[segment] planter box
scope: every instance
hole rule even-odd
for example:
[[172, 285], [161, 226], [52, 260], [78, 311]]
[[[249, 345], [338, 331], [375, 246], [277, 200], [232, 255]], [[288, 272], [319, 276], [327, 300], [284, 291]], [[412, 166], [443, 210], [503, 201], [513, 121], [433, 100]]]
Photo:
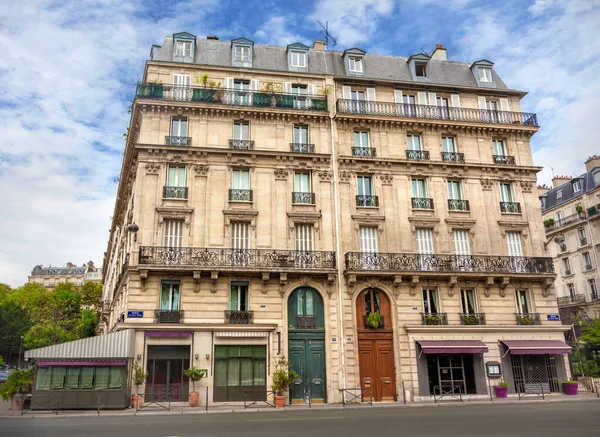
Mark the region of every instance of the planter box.
[[577, 395], [578, 393], [578, 384], [563, 383], [562, 385], [563, 387], [564, 393], [567, 395]]
[[199, 89], [195, 88], [197, 89], [193, 89], [192, 101], [207, 101], [212, 102], [216, 93], [216, 91], [212, 89]]
[[493, 386], [493, 387], [496, 397], [501, 398], [506, 398], [508, 393], [508, 387], [506, 386]]

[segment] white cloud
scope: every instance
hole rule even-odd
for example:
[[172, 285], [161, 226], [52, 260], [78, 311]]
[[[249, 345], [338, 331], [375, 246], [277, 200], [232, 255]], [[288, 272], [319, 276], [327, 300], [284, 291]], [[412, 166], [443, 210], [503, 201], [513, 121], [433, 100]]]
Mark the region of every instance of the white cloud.
[[274, 15], [268, 18], [266, 22], [261, 26], [259, 30], [255, 32], [254, 37], [263, 44], [286, 46], [293, 43], [298, 42], [311, 46], [310, 41], [306, 41], [303, 37], [297, 33], [289, 31], [291, 28], [290, 23], [296, 22], [296, 17], [292, 14], [288, 14], [286, 15]]

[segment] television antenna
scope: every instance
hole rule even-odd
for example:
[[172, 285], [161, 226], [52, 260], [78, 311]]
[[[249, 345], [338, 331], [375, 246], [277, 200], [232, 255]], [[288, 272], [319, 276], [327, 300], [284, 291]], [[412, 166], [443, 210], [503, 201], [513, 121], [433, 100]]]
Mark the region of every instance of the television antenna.
[[325, 26], [319, 19], [318, 22], [320, 26], [321, 26], [323, 30], [319, 32], [324, 36], [325, 40], [325, 41], [327, 49], [329, 48], [329, 40], [333, 41], [333, 46], [337, 45], [337, 42], [335, 38], [331, 34], [328, 29], [328, 21], [326, 21]]

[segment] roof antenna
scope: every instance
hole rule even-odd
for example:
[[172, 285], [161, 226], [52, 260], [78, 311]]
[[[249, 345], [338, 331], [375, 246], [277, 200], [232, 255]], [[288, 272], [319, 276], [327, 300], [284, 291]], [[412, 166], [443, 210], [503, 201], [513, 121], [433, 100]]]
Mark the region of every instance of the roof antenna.
[[337, 45], [337, 42], [335, 38], [330, 33], [328, 29], [328, 21], [326, 21], [325, 26], [319, 19], [318, 21], [319, 25], [324, 29], [320, 32], [323, 36], [325, 39], [326, 47], [328, 50], [329, 46], [329, 40], [333, 41], [333, 46]]
[[553, 180], [555, 176], [554, 173], [554, 168], [552, 167], [550, 167], [551, 169]]
[[422, 46], [418, 51], [418, 53], [421, 53], [427, 55], [427, 51], [426, 53], [425, 48], [428, 46], [426, 45]]

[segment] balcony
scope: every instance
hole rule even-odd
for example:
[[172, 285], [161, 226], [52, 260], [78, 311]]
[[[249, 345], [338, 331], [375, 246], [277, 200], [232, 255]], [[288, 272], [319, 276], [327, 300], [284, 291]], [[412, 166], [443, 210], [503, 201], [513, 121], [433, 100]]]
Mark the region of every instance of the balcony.
[[587, 271], [592, 270], [593, 267], [592, 264], [585, 264], [584, 267], [584, 271]]
[[560, 253], [563, 253], [567, 251], [567, 247], [566, 243], [563, 242], [559, 244], [559, 249]]
[[600, 214], [600, 207], [593, 206], [587, 209], [587, 215], [590, 217], [595, 216]]
[[513, 156], [501, 155], [492, 155], [493, 161], [494, 164], [507, 165], [516, 165], [515, 157]]
[[275, 108], [308, 111], [328, 111], [327, 96], [323, 95], [300, 95], [271, 92], [259, 92], [255, 91], [205, 87], [176, 86], [176, 85], [152, 83], [138, 83], [136, 90], [136, 99], [143, 99], [210, 104], [262, 108]]
[[447, 313], [421, 313], [422, 320], [422, 324], [427, 325], [448, 325], [447, 318]]
[[450, 152], [441, 152], [441, 157], [443, 161], [456, 162], [464, 162], [464, 153]]
[[466, 200], [448, 199], [448, 209], [451, 211], [470, 211], [470, 207], [469, 202], [470, 201]]
[[139, 265], [170, 267], [187, 267], [201, 269], [210, 269], [220, 267], [246, 270], [255, 268], [260, 269], [264, 268], [304, 270], [336, 269], [335, 252], [315, 251], [274, 250], [266, 249], [250, 249], [242, 250], [226, 248], [174, 247], [152, 246], [141, 246], [139, 253]]
[[254, 150], [254, 141], [252, 140], [230, 139], [229, 140], [229, 147], [230, 149], [239, 150]]
[[463, 122], [468, 122], [509, 125], [538, 126], [536, 114], [516, 112], [485, 110], [473, 108], [455, 108], [424, 105], [418, 105], [389, 102], [358, 101], [349, 99], [337, 99], [337, 111], [343, 113], [365, 115], [376, 115], [417, 119], [440, 120], [449, 120]]
[[576, 294], [572, 295], [559, 297], [557, 299], [557, 303], [558, 307], [568, 307], [568, 306], [584, 304], [586, 303], [585, 295], [583, 294]]
[[516, 316], [516, 320], [518, 325], [541, 325], [540, 313], [516, 313], [515, 316]]
[[563, 272], [563, 276], [568, 276], [572, 275], [572, 271], [569, 269], [564, 269]]
[[546, 233], [550, 232], [557, 229], [573, 224], [580, 222], [586, 218], [586, 212], [581, 212], [557, 219], [551, 218], [545, 219], [544, 224]]
[[460, 319], [462, 325], [486, 325], [486, 320], [485, 313], [460, 313]]
[[155, 323], [173, 324], [182, 323], [183, 317], [183, 310], [155, 310]]
[[500, 207], [501, 213], [505, 213], [520, 214], [521, 210], [520, 203], [516, 202], [500, 202]]
[[585, 238], [580, 238], [580, 246], [582, 247], [587, 245], [588, 243], [587, 239]]
[[429, 160], [430, 156], [429, 151], [417, 150], [406, 150], [406, 155], [408, 160]]
[[229, 189], [229, 201], [234, 202], [253, 202], [253, 191], [246, 189]]
[[179, 136], [165, 136], [165, 145], [174, 146], [191, 146], [191, 142], [192, 138], [191, 137]]
[[353, 270], [401, 272], [473, 273], [492, 274], [554, 274], [554, 267], [552, 258], [540, 257], [516, 257], [502, 256], [434, 254], [424, 255], [412, 253], [387, 253], [347, 252], [345, 256], [345, 265], [347, 270]]
[[356, 203], [357, 207], [377, 207], [379, 206], [378, 197], [379, 196], [367, 195], [357, 195], [356, 198]]
[[362, 147], [352, 147], [352, 154], [353, 156], [362, 157], [375, 157], [376, 155], [376, 149], [374, 148]]
[[434, 205], [433, 200], [432, 198], [411, 198], [412, 205], [412, 209], [417, 209], [432, 210], [434, 209]]
[[378, 313], [373, 313], [373, 318], [372, 316], [370, 321], [369, 319], [369, 315], [364, 313], [363, 318], [363, 325], [365, 329], [385, 329], [385, 320], [384, 316], [383, 316]]
[[249, 324], [253, 323], [253, 311], [235, 310], [227, 310], [224, 312], [225, 316], [225, 324]]
[[314, 205], [315, 203], [315, 193], [303, 192], [292, 192], [292, 203], [295, 204], [305, 204]]
[[313, 144], [301, 143], [290, 143], [290, 147], [291, 151], [295, 153], [310, 154], [315, 153], [315, 145]]
[[294, 328], [297, 329], [317, 329], [317, 320], [316, 316], [312, 315], [296, 315], [295, 319]]
[[168, 199], [188, 199], [188, 187], [163, 186], [163, 198]]

